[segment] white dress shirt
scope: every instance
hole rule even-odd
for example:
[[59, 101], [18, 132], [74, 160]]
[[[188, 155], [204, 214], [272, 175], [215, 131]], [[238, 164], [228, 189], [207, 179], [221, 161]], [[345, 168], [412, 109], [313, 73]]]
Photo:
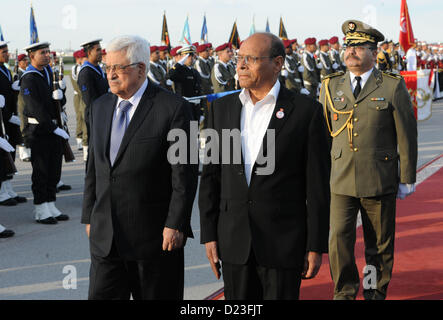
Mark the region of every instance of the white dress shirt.
[[[128, 111], [129, 121], [131, 120], [142, 97], [148, 85], [148, 79], [146, 79], [142, 85], [134, 95], [130, 98], [125, 101], [129, 101], [132, 105], [129, 109]], [[114, 118], [112, 119], [116, 119], [120, 111], [118, 107], [121, 101], [125, 100], [119, 97], [117, 101], [117, 103], [115, 107]]]
[[[371, 75], [373, 71], [373, 67], [372, 69], [361, 75], [361, 80], [360, 82], [362, 91], [366, 83]], [[355, 79], [356, 75], [351, 72], [350, 71], [351, 86], [353, 93], [357, 84], [357, 80]]]
[[241, 112], [241, 126], [242, 150], [245, 166], [245, 175], [249, 186], [253, 167], [262, 146], [263, 140], [273, 114], [280, 89], [280, 82], [277, 80], [272, 88], [265, 97], [254, 105], [250, 97], [248, 90], [244, 89], [240, 93], [239, 97], [243, 106]]

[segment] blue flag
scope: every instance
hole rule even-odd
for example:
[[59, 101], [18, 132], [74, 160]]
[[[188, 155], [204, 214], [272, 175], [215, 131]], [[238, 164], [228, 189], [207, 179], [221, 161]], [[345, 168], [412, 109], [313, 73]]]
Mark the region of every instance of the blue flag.
[[269, 22], [267, 18], [266, 27], [265, 31], [269, 33], [272, 31], [270, 31]]
[[3, 33], [0, 25], [0, 41], [4, 41], [4, 38]]
[[249, 36], [253, 35], [256, 31], [255, 30], [255, 18], [254, 16], [252, 24], [250, 29]]
[[209, 103], [217, 99], [225, 96], [228, 95], [238, 92], [242, 91], [240, 90], [233, 90], [235, 91], [231, 91], [216, 93], [207, 95], [206, 97]]
[[203, 24], [201, 32], [201, 42], [204, 43], [208, 43], [208, 33], [206, 21], [206, 16], [204, 16]]
[[184, 27], [180, 41], [181, 43], [185, 44], [185, 43], [189, 45], [192, 44], [190, 33], [188, 18], [187, 16]]
[[36, 23], [34, 15], [34, 11], [31, 4], [30, 26], [30, 44], [33, 44], [39, 42], [39, 40]]

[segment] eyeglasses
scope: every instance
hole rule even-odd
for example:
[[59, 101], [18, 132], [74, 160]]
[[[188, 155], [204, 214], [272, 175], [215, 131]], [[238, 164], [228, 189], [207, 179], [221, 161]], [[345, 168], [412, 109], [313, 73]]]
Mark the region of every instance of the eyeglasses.
[[117, 74], [122, 73], [127, 68], [131, 66], [137, 65], [141, 62], [137, 62], [132, 64], [124, 65], [117, 64], [110, 66], [106, 65], [105, 67], [106, 73], [109, 73], [116, 72]]
[[345, 50], [347, 51], [351, 51], [355, 50], [357, 52], [363, 52], [367, 49], [371, 49], [369, 47], [365, 46], [346, 46]]
[[260, 57], [252, 56], [246, 55], [248, 56], [237, 55], [237, 62], [238, 64], [243, 63], [246, 65], [254, 65], [256, 64], [258, 60], [262, 59], [271, 58], [275, 58], [271, 56], [264, 56]]

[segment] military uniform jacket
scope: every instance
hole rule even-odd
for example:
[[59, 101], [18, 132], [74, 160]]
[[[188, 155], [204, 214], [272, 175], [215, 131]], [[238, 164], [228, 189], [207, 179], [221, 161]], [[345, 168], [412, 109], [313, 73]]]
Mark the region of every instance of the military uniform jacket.
[[108, 82], [102, 69], [99, 67], [94, 66], [90, 63], [87, 60], [82, 66], [79, 72], [78, 77], [78, 84], [82, 94], [82, 98], [86, 106], [87, 111], [94, 101], [99, 97], [108, 92], [109, 88]]
[[345, 71], [346, 68], [345, 67], [342, 61], [341, 62], [340, 54], [339, 52], [333, 49], [332, 48], [329, 52], [329, 57], [332, 65], [334, 65], [335, 62], [338, 66], [335, 70], [333, 67], [333, 73], [336, 72], [341, 71]]
[[[53, 74], [50, 67], [46, 66], [42, 72], [38, 71], [31, 64], [21, 78], [21, 88], [20, 93], [23, 97], [24, 103], [24, 116], [28, 118], [33, 118], [37, 120], [38, 124], [27, 123], [23, 129], [23, 133], [25, 140], [25, 144], [29, 147], [34, 139], [39, 139], [52, 134], [57, 127], [56, 123], [52, 120], [56, 120], [59, 112], [57, 103], [52, 97], [53, 90], [52, 81]], [[61, 106], [65, 105], [66, 101], [65, 95], [61, 101]]]
[[303, 55], [303, 65], [304, 67], [303, 78], [305, 86], [317, 86], [320, 82], [320, 80], [316, 62], [313, 56], [312, 57], [309, 53], [305, 52]]
[[288, 89], [292, 90], [296, 90], [297, 92], [301, 89], [302, 85], [301, 77], [300, 73], [298, 69], [299, 65], [299, 63], [293, 55], [286, 55], [285, 60], [284, 68], [288, 73], [288, 75], [285, 80], [285, 84]]
[[150, 80], [154, 83], [163, 87], [164, 88], [166, 88], [166, 69], [163, 68], [162, 64], [158, 63], [155, 63], [151, 61], [148, 76]]
[[174, 82], [175, 88], [175, 92], [181, 96], [186, 97], [193, 97], [201, 95], [201, 79], [198, 71], [192, 68], [176, 63], [173, 68], [169, 72], [169, 78]]
[[392, 70], [392, 61], [391, 63], [390, 57], [388, 53], [382, 50], [378, 53], [377, 58], [377, 65], [379, 70], [384, 71], [388, 71]]
[[[371, 197], [389, 194], [397, 192], [399, 182], [408, 184], [415, 183], [416, 179], [417, 151], [417, 125], [408, 91], [402, 77], [391, 74], [383, 73], [374, 68], [368, 80], [357, 98], [354, 98], [349, 72], [332, 75], [323, 80], [320, 101], [324, 107], [328, 122], [335, 136], [332, 141], [331, 157], [332, 165], [330, 184], [332, 193], [356, 197]], [[348, 119], [352, 120], [353, 129], [348, 132], [346, 125]], [[326, 96], [327, 89], [330, 94], [330, 99]], [[352, 148], [349, 142], [352, 138]], [[343, 126], [343, 131], [338, 133]], [[332, 102], [335, 112], [331, 106]]]
[[230, 91], [235, 90], [235, 69], [233, 73], [233, 66], [229, 64], [224, 64], [219, 61], [214, 66], [212, 70], [211, 76], [211, 80], [213, 87], [215, 93]]
[[329, 57], [328, 53], [322, 52], [320, 52], [320, 60], [323, 66], [323, 67], [321, 70], [321, 79], [322, 79], [326, 76], [333, 73], [333, 70], [331, 61]]
[[211, 78], [211, 72], [212, 70], [210, 61], [199, 57], [195, 65], [196, 70], [199, 72], [201, 78], [202, 84], [202, 93], [206, 95], [206, 94], [210, 94], [213, 92]]
[[22, 143], [22, 139], [20, 131], [20, 127], [16, 125], [9, 122], [9, 119], [14, 115], [18, 116], [17, 109], [17, 92], [12, 89], [13, 78], [10, 71], [4, 66], [0, 64], [0, 94], [4, 96], [5, 100], [5, 106], [1, 109], [5, 128], [6, 134], [9, 138], [9, 143], [13, 146], [17, 145]]

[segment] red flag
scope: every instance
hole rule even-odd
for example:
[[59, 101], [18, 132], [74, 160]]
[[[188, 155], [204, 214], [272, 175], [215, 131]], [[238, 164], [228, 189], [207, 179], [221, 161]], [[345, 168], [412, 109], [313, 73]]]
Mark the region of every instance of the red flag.
[[406, 0], [402, 0], [401, 5], [400, 29], [400, 33], [399, 42], [405, 53], [406, 53], [413, 44], [414, 42], [414, 36], [413, 32], [407, 4]]
[[411, 97], [411, 101], [413, 105], [415, 118], [417, 119], [417, 71], [402, 71], [401, 74], [406, 84], [406, 86]]

